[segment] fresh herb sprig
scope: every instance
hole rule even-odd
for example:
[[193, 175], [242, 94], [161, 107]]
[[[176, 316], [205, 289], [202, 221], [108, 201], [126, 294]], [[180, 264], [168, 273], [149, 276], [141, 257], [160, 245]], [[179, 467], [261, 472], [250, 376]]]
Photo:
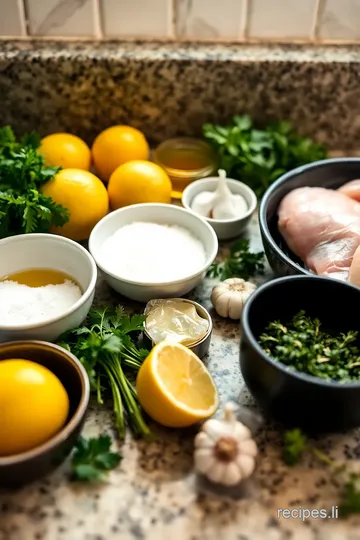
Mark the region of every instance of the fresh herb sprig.
[[96, 394], [98, 403], [103, 405], [103, 389], [111, 389], [116, 426], [120, 437], [125, 437], [126, 423], [136, 435], [146, 437], [150, 436], [150, 431], [143, 418], [133, 381], [149, 351], [138, 347], [136, 341], [139, 332], [143, 330], [144, 315], [135, 315], [131, 317], [125, 314], [121, 305], [114, 309], [108, 308], [95, 308], [91, 309], [84, 325], [61, 336], [58, 344], [70, 351], [77, 356], [85, 368], [89, 377], [91, 388]]
[[73, 479], [76, 480], [88, 482], [105, 480], [109, 471], [117, 467], [123, 457], [117, 452], [111, 452], [111, 438], [106, 435], [100, 435], [99, 437], [87, 439], [80, 437], [77, 442], [71, 461], [72, 475]]
[[308, 441], [307, 437], [304, 435], [300, 429], [293, 429], [285, 432], [284, 438], [283, 453], [283, 458], [286, 464], [291, 465], [298, 463], [302, 455], [307, 447]]
[[263, 128], [256, 126], [248, 115], [238, 116], [233, 117], [231, 123], [225, 126], [207, 123], [203, 127], [203, 134], [206, 140], [213, 145], [219, 157], [219, 167], [226, 170], [228, 177], [235, 178], [247, 183], [260, 198], [265, 191], [279, 176], [296, 167], [315, 161], [327, 158], [326, 149], [321, 145], [308, 138], [301, 135], [294, 130], [291, 123], [284, 121], [271, 123]]
[[222, 261], [213, 263], [208, 270], [208, 276], [214, 278], [219, 278], [221, 281], [233, 277], [239, 277], [244, 279], [245, 281], [257, 274], [263, 274], [265, 266], [264, 265], [264, 253], [262, 252], [255, 253], [249, 250], [249, 241], [246, 239], [240, 239], [231, 246], [229, 256]]
[[286, 464], [293, 466], [301, 461], [301, 459], [306, 452], [311, 453], [320, 461], [329, 467], [332, 475], [336, 478], [343, 474], [343, 481], [340, 493], [340, 499], [338, 503], [340, 517], [347, 517], [348, 515], [360, 513], [360, 474], [349, 472], [345, 463], [339, 463], [333, 460], [323, 452], [311, 444], [307, 436], [299, 429], [296, 428], [291, 430], [286, 431], [284, 435], [283, 448], [283, 459]]
[[341, 382], [347, 382], [360, 379], [360, 349], [358, 345], [358, 331], [349, 331], [345, 333], [332, 334], [322, 329], [319, 319], [310, 317], [302, 310], [295, 315], [290, 321], [285, 323], [278, 321], [271, 321], [259, 338], [259, 342], [267, 354], [291, 368], [323, 379], [334, 380]]
[[18, 143], [12, 130], [8, 125], [0, 129], [0, 238], [23, 233], [49, 232], [51, 226], [63, 226], [69, 219], [69, 213], [67, 209], [57, 204], [49, 197], [44, 196], [41, 192], [41, 186], [51, 179], [60, 169], [56, 167], [47, 167], [44, 163], [44, 159], [37, 151], [41, 140], [37, 134], [27, 134]]

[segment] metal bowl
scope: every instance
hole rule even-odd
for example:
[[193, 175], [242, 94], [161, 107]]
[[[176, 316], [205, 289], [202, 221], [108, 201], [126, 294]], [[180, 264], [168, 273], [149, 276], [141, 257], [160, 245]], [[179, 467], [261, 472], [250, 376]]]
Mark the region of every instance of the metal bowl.
[[[192, 304], [195, 308], [199, 316], [207, 320], [209, 324], [208, 330], [205, 336], [196, 342], [189, 346], [186, 347], [196, 354], [199, 358], [203, 358], [207, 353], [209, 349], [211, 341], [213, 327], [212, 323], [212, 319], [208, 311], [200, 304], [192, 300], [181, 298], [174, 298], [174, 300], [180, 300], [184, 302]], [[145, 343], [152, 347], [156, 345], [155, 344], [145, 329], [143, 333]]]

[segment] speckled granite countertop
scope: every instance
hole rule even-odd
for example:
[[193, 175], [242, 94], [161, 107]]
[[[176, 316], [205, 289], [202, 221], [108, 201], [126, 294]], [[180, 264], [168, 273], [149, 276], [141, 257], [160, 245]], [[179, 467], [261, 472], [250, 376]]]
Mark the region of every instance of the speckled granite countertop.
[[129, 123], [143, 130], [151, 142], [155, 143], [174, 135], [199, 135], [204, 122], [227, 122], [233, 114], [249, 113], [256, 119], [290, 119], [301, 132], [311, 135], [332, 148], [360, 148], [360, 95], [359, 74], [360, 56], [358, 46], [336, 46], [269, 45], [125, 42], [0, 42], [0, 102], [1, 122], [11, 124], [20, 132], [36, 129], [44, 134], [56, 131], [71, 131], [90, 142], [104, 128], [116, 123]]
[[[143, 130], [152, 143], [174, 135], [198, 135], [205, 121], [226, 122], [232, 114], [247, 112], [258, 118], [290, 118], [300, 130], [336, 149], [360, 148], [360, 94], [359, 77], [360, 57], [358, 47], [265, 46], [144, 43], [104, 43], [0, 42], [0, 111], [2, 124], [10, 123], [19, 133], [35, 129], [42, 134], [58, 131], [72, 131], [90, 142], [100, 130], [114, 123], [129, 123]], [[111, 473], [108, 483], [100, 486], [79, 486], [68, 482], [68, 463], [47, 478], [14, 493], [0, 493], [0, 540], [167, 540], [286, 540], [360, 540], [360, 516], [345, 521], [317, 519], [277, 519], [277, 508], [329, 508], [338, 502], [338, 487], [330, 481], [327, 469], [313, 459], [289, 470], [281, 461], [281, 434], [274, 426], [265, 425], [258, 438], [260, 450], [259, 466], [244, 496], [239, 500], [223, 499], [201, 491], [192, 472], [193, 431], [170, 431], [154, 427], [159, 439], [151, 444], [127, 439], [122, 449], [124, 458], [119, 468]], [[223, 401], [230, 399], [254, 406], [241, 379], [239, 367], [239, 325], [215, 316], [212, 345], [206, 362], [216, 381]], [[336, 458], [345, 459], [359, 468], [360, 448], [360, 431], [321, 439], [317, 444]], [[87, 436], [104, 431], [114, 434], [111, 410], [92, 406], [84, 431]], [[206, 280], [191, 296], [210, 309], [211, 281]], [[97, 303], [122, 301], [100, 281], [97, 292]], [[255, 219], [249, 232], [254, 249], [261, 249], [258, 227]]]
[[[192, 457], [193, 431], [172, 431], [153, 426], [158, 440], [152, 443], [135, 441], [128, 437], [122, 449], [124, 458], [119, 468], [112, 472], [107, 483], [103, 485], [87, 486], [71, 484], [68, 480], [68, 463], [48, 477], [17, 492], [0, 494], [0, 540], [166, 540], [295, 540], [360, 540], [360, 516], [346, 520], [310, 519], [304, 522], [299, 519], [277, 519], [277, 508], [330, 508], [338, 501], [338, 487], [330, 482], [328, 471], [314, 459], [289, 469], [281, 460], [280, 434], [273, 426], [264, 425], [258, 438], [260, 453], [258, 469], [242, 497], [237, 500], [227, 499], [202, 491], [195, 479], [192, 470]], [[213, 315], [214, 331], [209, 355], [205, 360], [217, 383], [223, 401], [231, 399], [254, 407], [241, 379], [238, 360], [239, 354], [239, 325]], [[360, 455], [360, 438], [357, 432], [320, 439], [317, 444], [332, 456], [351, 461], [357, 468]], [[92, 406], [84, 431], [87, 436], [105, 431], [114, 435], [112, 414], [109, 409]], [[206, 280], [190, 295], [210, 309], [209, 296], [213, 282]], [[121, 301], [106, 285], [99, 283], [96, 302], [100, 303]], [[255, 218], [249, 231], [252, 247], [257, 250], [262, 248]]]

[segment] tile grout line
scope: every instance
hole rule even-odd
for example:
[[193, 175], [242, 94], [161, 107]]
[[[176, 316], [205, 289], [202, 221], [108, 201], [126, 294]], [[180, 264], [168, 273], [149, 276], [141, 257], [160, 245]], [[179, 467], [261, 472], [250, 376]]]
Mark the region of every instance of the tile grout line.
[[250, 1], [252, 0], [242, 0], [242, 5], [240, 22], [239, 33], [239, 39], [242, 41], [246, 41], [248, 33], [249, 20], [250, 8]]
[[102, 21], [100, 4], [100, 0], [92, 0], [93, 18], [94, 30], [94, 34], [96, 39], [101, 40], [103, 37]]
[[312, 24], [310, 34], [310, 41], [313, 42], [317, 40], [318, 28], [318, 27], [320, 20], [320, 16], [322, 9], [323, 0], [315, 0], [315, 5]]
[[17, 0], [17, 4], [20, 22], [21, 30], [22, 37], [26, 37], [29, 35], [28, 32], [27, 11], [25, 5], [25, 0]]

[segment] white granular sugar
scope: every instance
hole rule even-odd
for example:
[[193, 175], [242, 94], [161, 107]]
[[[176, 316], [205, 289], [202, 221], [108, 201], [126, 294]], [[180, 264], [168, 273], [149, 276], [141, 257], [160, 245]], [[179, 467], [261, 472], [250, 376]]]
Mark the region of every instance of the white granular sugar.
[[104, 243], [102, 251], [102, 262], [108, 271], [121, 278], [148, 283], [161, 283], [185, 278], [200, 271], [206, 260], [206, 254], [203, 244], [186, 229], [176, 225], [165, 225], [148, 222], [136, 222], [131, 224], [124, 226], [117, 231]]
[[12, 281], [6, 281], [0, 282], [0, 325], [16, 325], [30, 324], [42, 322], [61, 315], [77, 301], [82, 295], [80, 288], [73, 282], [67, 280], [62, 284], [52, 285], [48, 285], [40, 287], [32, 287]]

